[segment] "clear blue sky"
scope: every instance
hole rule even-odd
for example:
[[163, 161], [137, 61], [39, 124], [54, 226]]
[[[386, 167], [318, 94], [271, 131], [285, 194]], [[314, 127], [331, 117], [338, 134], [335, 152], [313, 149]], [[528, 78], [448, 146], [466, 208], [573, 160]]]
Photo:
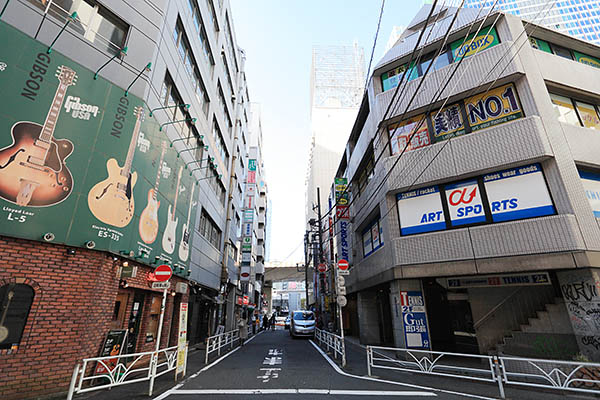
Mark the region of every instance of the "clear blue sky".
[[[367, 64], [372, 49], [381, 3], [377, 0], [306, 0], [302, 1], [262, 0], [231, 0], [233, 24], [238, 44], [247, 52], [246, 73], [251, 101], [261, 103], [264, 147], [263, 151], [270, 197], [272, 201], [272, 215], [271, 260], [284, 260], [302, 242], [305, 228], [304, 221], [305, 181], [310, 135], [309, 104], [311, 53], [313, 45], [350, 45], [356, 40], [364, 49]], [[373, 63], [373, 67], [382, 56], [393, 26], [398, 25], [406, 26], [421, 7], [422, 0], [387, 0], [385, 7]], [[301, 246], [287, 261], [292, 262], [303, 261], [303, 251]]]

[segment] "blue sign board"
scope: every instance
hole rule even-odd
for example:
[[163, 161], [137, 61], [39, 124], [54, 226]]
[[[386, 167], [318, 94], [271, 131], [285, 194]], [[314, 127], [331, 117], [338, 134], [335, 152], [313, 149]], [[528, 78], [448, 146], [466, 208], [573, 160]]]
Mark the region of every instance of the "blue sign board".
[[426, 309], [423, 295], [421, 291], [403, 291], [399, 293], [402, 312], [402, 316], [405, 335], [405, 347], [411, 349], [430, 349], [431, 346], [429, 338]]

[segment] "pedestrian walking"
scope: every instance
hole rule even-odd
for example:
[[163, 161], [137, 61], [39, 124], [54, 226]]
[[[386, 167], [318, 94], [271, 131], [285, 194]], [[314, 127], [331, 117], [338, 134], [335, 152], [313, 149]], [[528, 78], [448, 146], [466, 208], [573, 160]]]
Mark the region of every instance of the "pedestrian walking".
[[273, 313], [270, 318], [269, 323], [271, 330], [275, 330], [275, 313]]
[[246, 315], [244, 312], [240, 318], [239, 313], [238, 315], [238, 325], [240, 341], [240, 345], [244, 347], [244, 342], [248, 337], [248, 327], [246, 319]]
[[269, 319], [268, 315], [265, 314], [263, 317], [263, 330], [267, 331], [268, 329], [269, 331]]

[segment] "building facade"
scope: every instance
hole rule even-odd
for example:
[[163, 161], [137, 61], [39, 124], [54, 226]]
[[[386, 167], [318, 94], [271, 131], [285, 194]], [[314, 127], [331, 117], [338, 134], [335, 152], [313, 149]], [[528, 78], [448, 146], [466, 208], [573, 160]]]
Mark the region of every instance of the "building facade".
[[[127, 340], [121, 352], [145, 351], [155, 346], [162, 291], [151, 288], [155, 266], [168, 263], [174, 271], [169, 292], [161, 344], [173, 343], [177, 336], [179, 304], [189, 303], [187, 336], [191, 346], [201, 345], [237, 306], [234, 293], [239, 285], [240, 216], [244, 199], [236, 187], [246, 181], [246, 169], [241, 164], [250, 150], [250, 105], [244, 70], [245, 53], [237, 46], [229, 1], [153, 0], [138, 2], [107, 0], [16, 0], [9, 2], [0, 19], [0, 40], [11, 45], [0, 50], [0, 86], [6, 88], [0, 120], [5, 133], [0, 137], [4, 163], [18, 159], [11, 143], [23, 136], [17, 128], [32, 120], [35, 158], [29, 158], [18, 165], [36, 162], [43, 174], [6, 169], [0, 179], [6, 190], [0, 194], [5, 222], [0, 231], [2, 245], [0, 271], [0, 308], [7, 316], [0, 324], [0, 364], [4, 372], [0, 378], [0, 397], [9, 399], [44, 395], [67, 390], [71, 368], [81, 358], [96, 357], [108, 330], [127, 330]], [[14, 91], [14, 100], [9, 100], [8, 92]]]
[[[599, 170], [600, 86], [600, 47], [548, 29], [529, 25], [514, 15], [493, 13], [478, 20], [465, 43], [465, 35], [477, 16], [476, 10], [462, 10], [450, 31], [446, 47], [441, 48], [444, 35], [457, 11], [454, 7], [436, 10], [430, 20], [438, 23], [427, 43], [421, 43], [423, 57], [411, 68], [407, 65], [431, 6], [424, 6], [398, 41], [376, 66], [336, 176], [349, 182], [352, 201], [348, 223], [351, 263], [350, 275], [346, 279], [348, 303], [344, 310], [348, 333], [358, 335], [363, 343], [396, 345], [402, 347], [486, 354], [490, 352], [545, 358], [571, 359], [578, 355], [598, 362], [600, 353], [591, 340], [600, 333], [597, 312], [600, 300], [598, 193]], [[459, 69], [440, 97], [437, 93], [455, 68]], [[336, 258], [340, 259], [341, 235], [336, 226]], [[397, 102], [390, 113], [384, 113], [391, 101]], [[400, 83], [400, 101], [393, 95]], [[470, 42], [480, 25], [480, 33]]]
[[[583, 0], [548, 2], [541, 0], [509, 0], [498, 2], [497, 9], [518, 16], [523, 19], [534, 23], [596, 44], [600, 44], [600, 0]], [[495, 1], [483, 0], [467, 0], [464, 6], [475, 8], [492, 6]]]

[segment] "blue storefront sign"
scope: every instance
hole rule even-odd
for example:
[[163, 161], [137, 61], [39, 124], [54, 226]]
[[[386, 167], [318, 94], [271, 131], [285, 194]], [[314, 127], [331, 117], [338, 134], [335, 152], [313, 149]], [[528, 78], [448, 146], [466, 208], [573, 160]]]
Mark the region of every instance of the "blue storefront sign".
[[424, 298], [421, 291], [402, 291], [400, 294], [400, 300], [405, 337], [405, 342], [406, 348], [415, 349], [430, 349], [430, 343], [428, 331], [427, 317], [426, 312]]
[[436, 231], [446, 229], [446, 225], [439, 188], [435, 186], [433, 187], [419, 189], [397, 195], [397, 202], [400, 219], [402, 235]]

